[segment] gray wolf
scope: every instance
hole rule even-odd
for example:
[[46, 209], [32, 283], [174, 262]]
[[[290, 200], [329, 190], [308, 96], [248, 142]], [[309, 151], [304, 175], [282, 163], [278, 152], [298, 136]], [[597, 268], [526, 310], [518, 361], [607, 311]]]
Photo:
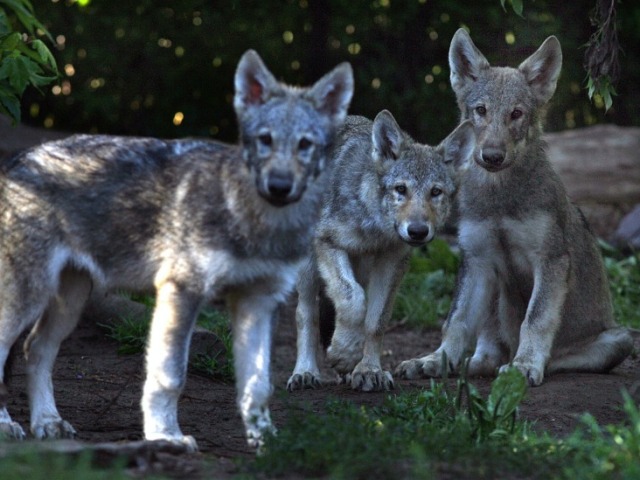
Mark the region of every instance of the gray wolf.
[[562, 62], [561, 46], [556, 37], [548, 37], [537, 51], [515, 68], [490, 66], [464, 29], [459, 29], [453, 38], [449, 50], [450, 77], [463, 120], [472, 122], [479, 140], [473, 162], [460, 178], [459, 205], [459, 243], [462, 253], [462, 262], [453, 306], [443, 327], [443, 341], [435, 353], [401, 363], [395, 371], [405, 378], [441, 376], [444, 370], [459, 371], [468, 352], [473, 352], [468, 364], [469, 375], [491, 375], [512, 365], [523, 373], [531, 386], [541, 385], [545, 375], [557, 372], [606, 372], [624, 360], [633, 349], [633, 341], [627, 329], [615, 326], [607, 278], [597, 244], [579, 210], [569, 202], [565, 189], [546, 156], [541, 124], [545, 107], [554, 93]]
[[390, 316], [396, 292], [406, 270], [411, 248], [423, 245], [431, 240], [447, 218], [456, 188], [454, 173], [470, 160], [476, 142], [471, 122], [464, 122], [437, 147], [417, 143], [401, 129], [388, 111], [381, 111], [373, 122], [363, 117], [348, 117], [334, 148], [332, 178], [322, 204], [321, 216], [315, 233], [313, 253], [309, 262], [303, 269], [297, 286], [298, 300], [296, 313], [298, 355], [294, 371], [288, 382], [288, 390], [318, 387], [321, 383], [317, 360], [320, 348], [319, 329], [321, 302], [329, 301], [335, 309], [335, 329], [327, 354], [328, 361], [343, 378], [347, 378], [352, 388], [365, 391], [388, 390], [394, 386], [390, 372], [382, 370], [380, 361], [383, 331]]
[[[55, 405], [51, 371], [61, 341], [74, 329], [92, 288], [155, 292], [156, 301], [146, 352], [146, 373], [142, 401], [145, 438], [184, 444], [190, 451], [198, 448], [194, 439], [180, 432], [177, 414], [178, 399], [185, 383], [190, 336], [200, 307], [215, 296], [224, 298], [231, 313], [238, 403], [249, 445], [260, 446], [264, 432], [272, 429], [268, 405], [271, 389], [269, 369], [273, 318], [276, 308], [294, 288], [298, 271], [307, 255], [327, 176], [327, 153], [343, 121], [353, 92], [353, 77], [350, 65], [341, 64], [308, 89], [279, 84], [253, 50], [242, 56], [236, 71], [234, 105], [239, 123], [240, 145], [232, 146], [205, 140], [172, 140], [82, 135], [44, 144], [24, 152], [2, 166], [0, 178], [0, 367], [5, 363], [10, 348], [24, 329], [32, 327], [24, 346], [27, 367], [31, 433], [37, 438], [74, 437], [75, 429], [61, 417]], [[0, 411], [0, 430], [18, 439], [26, 436], [2, 404]]]

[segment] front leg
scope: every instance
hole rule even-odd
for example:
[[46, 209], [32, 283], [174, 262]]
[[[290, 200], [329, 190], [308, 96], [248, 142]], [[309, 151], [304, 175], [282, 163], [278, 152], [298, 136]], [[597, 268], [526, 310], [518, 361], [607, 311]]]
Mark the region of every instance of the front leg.
[[383, 332], [390, 318], [397, 290], [408, 267], [408, 256], [409, 252], [408, 247], [406, 252], [391, 252], [375, 258], [370, 270], [367, 292], [367, 308], [365, 320], [365, 334], [362, 360], [356, 365], [351, 376], [351, 385], [353, 389], [367, 391], [391, 390], [394, 386], [391, 373], [382, 369], [381, 362], [381, 356]]
[[265, 433], [273, 432], [268, 403], [272, 390], [270, 378], [270, 361], [273, 330], [278, 299], [269, 286], [252, 285], [241, 292], [236, 292], [227, 299], [231, 315], [233, 331], [233, 346], [238, 405], [245, 428], [248, 444], [253, 448], [259, 448], [263, 445]]
[[[534, 272], [534, 286], [531, 298], [529, 302], [525, 319], [520, 328], [520, 342], [514, 358], [511, 364], [523, 373], [531, 386], [538, 386], [543, 382], [545, 369], [550, 357], [554, 339], [561, 322], [561, 318], [568, 287], [567, 281], [570, 260], [567, 254], [559, 258], [547, 259]], [[507, 369], [510, 365], [503, 365], [500, 371]]]
[[335, 329], [330, 346], [327, 351], [327, 358], [332, 367], [336, 369], [340, 375], [345, 375], [351, 373], [358, 362], [362, 359], [364, 338], [364, 322], [366, 311], [365, 294], [364, 290], [355, 277], [353, 269], [348, 253], [341, 249], [335, 248], [326, 243], [320, 242], [316, 246], [318, 269], [325, 283], [327, 295], [334, 305], [336, 313]]
[[146, 379], [143, 390], [142, 404], [145, 439], [150, 440], [163, 440], [185, 445], [189, 451], [197, 451], [197, 445], [193, 437], [183, 435], [179, 427], [177, 412], [178, 400], [186, 381], [188, 354], [193, 327], [202, 301], [200, 296], [191, 292], [185, 287], [169, 280], [157, 286], [156, 304], [151, 324], [146, 354]]
[[302, 269], [297, 282], [298, 299], [295, 316], [297, 331], [297, 355], [295, 368], [287, 383], [287, 390], [291, 391], [309, 388], [317, 388], [321, 386], [320, 373], [318, 366], [317, 359], [320, 348], [319, 333], [319, 312], [318, 297], [320, 289], [320, 281], [317, 270], [317, 265], [314, 258], [310, 258], [306, 266]]
[[458, 283], [451, 310], [443, 328], [443, 339], [439, 348], [434, 352], [419, 358], [402, 361], [396, 369], [396, 375], [409, 379], [415, 379], [423, 377], [439, 377], [448, 372], [454, 373], [458, 371], [465, 356], [475, 342], [478, 330], [482, 324], [486, 324], [494, 313], [491, 309], [491, 304], [496, 298], [496, 277], [493, 269], [484, 264], [480, 259], [476, 258], [469, 261], [463, 260], [458, 276]]

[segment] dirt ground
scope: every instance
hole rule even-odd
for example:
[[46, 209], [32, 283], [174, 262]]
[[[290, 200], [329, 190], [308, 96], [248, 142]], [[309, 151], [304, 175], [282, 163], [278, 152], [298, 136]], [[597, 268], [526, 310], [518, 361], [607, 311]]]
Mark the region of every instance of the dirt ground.
[[[64, 344], [58, 358], [54, 379], [59, 410], [64, 418], [72, 423], [79, 433], [79, 440], [90, 444], [141, 440], [142, 427], [139, 406], [143, 376], [143, 360], [141, 355], [117, 355], [117, 345], [90, 319], [85, 317], [78, 328]], [[132, 468], [139, 474], [161, 471], [168, 474], [228, 478], [238, 471], [233, 459], [254, 454], [245, 445], [241, 422], [236, 410], [234, 386], [191, 373], [180, 403], [180, 422], [184, 432], [195, 436], [202, 451], [195, 455], [153, 454], [144, 461], [132, 460]], [[522, 418], [536, 421], [537, 427], [562, 437], [573, 430], [581, 413], [591, 412], [601, 424], [621, 422], [625, 417], [621, 410], [621, 388], [634, 392], [640, 384], [640, 358], [630, 358], [608, 375], [566, 374], [549, 377], [542, 386], [531, 390], [521, 409]], [[271, 404], [272, 416], [276, 425], [282, 425], [289, 413], [300, 407], [320, 412], [327, 398], [344, 398], [359, 404], [379, 405], [386, 394], [354, 392], [344, 385], [331, 385], [322, 389], [287, 393], [285, 386], [295, 361], [295, 326], [290, 314], [279, 322], [274, 349], [272, 370], [275, 389]], [[384, 367], [392, 368], [402, 360], [436, 349], [440, 340], [440, 331], [423, 333], [403, 327], [390, 328], [385, 337]], [[14, 363], [11, 379], [9, 409], [14, 419], [28, 427], [28, 404], [25, 392], [24, 364], [19, 357]], [[396, 391], [400, 392], [427, 386], [429, 381], [396, 381]], [[472, 382], [485, 393], [491, 379], [476, 379]], [[636, 338], [636, 348], [640, 347], [640, 338]]]

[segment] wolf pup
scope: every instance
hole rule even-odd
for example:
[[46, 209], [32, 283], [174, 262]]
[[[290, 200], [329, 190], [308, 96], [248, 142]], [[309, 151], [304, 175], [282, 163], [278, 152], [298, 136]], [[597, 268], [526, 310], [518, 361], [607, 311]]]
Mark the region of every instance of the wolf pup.
[[402, 131], [391, 114], [386, 109], [377, 115], [374, 122], [362, 117], [348, 117], [336, 144], [333, 156], [334, 167], [329, 189], [326, 193], [314, 241], [314, 252], [309, 263], [303, 270], [297, 286], [299, 298], [296, 312], [298, 357], [293, 374], [288, 382], [288, 390], [315, 388], [321, 384], [317, 360], [319, 347], [319, 310], [323, 289], [335, 309], [335, 330], [326, 356], [338, 373], [349, 378], [352, 388], [365, 391], [388, 390], [394, 386], [391, 374], [382, 370], [380, 359], [383, 329], [391, 313], [396, 291], [406, 270], [411, 247], [420, 246], [430, 241], [447, 218], [455, 189], [453, 171], [469, 161], [475, 146], [475, 136], [470, 122], [463, 123], [437, 147], [419, 144]]
[[[274, 311], [294, 287], [301, 264], [307, 258], [326, 180], [327, 153], [344, 118], [354, 89], [351, 66], [342, 63], [310, 88], [295, 88], [278, 83], [255, 52], [247, 51], [236, 70], [234, 106], [239, 120], [240, 146], [229, 146], [209, 141], [187, 140], [164, 141], [155, 139], [81, 135], [29, 149], [2, 166], [0, 178], [0, 368], [5, 362], [10, 348], [24, 329], [33, 326], [25, 344], [32, 433], [37, 438], [73, 437], [75, 429], [60, 417], [54, 401], [51, 371], [61, 341], [75, 328], [91, 288], [155, 291], [156, 299], [146, 354], [146, 373], [142, 402], [146, 440], [167, 440], [196, 450], [196, 441], [180, 431], [177, 414], [178, 399], [185, 383], [191, 333], [200, 307], [211, 297], [224, 297], [231, 312], [239, 408], [250, 445], [259, 446], [264, 432], [272, 429], [268, 407], [270, 352]], [[1, 405], [0, 430], [16, 438], [25, 438], [25, 433]]]
[[632, 350], [633, 342], [627, 329], [615, 326], [609, 288], [598, 247], [580, 211], [568, 201], [565, 188], [547, 160], [541, 125], [544, 107], [553, 95], [561, 67], [562, 55], [559, 41], [552, 35], [517, 68], [492, 67], [476, 47], [465, 30], [459, 29], [454, 36], [449, 51], [451, 82], [464, 120], [471, 120], [479, 137], [473, 164], [460, 179], [459, 206], [459, 242], [462, 252], [462, 261], [454, 303], [444, 326], [442, 345], [432, 354], [400, 363], [397, 373], [406, 378], [441, 376], [443, 368], [458, 372], [467, 352], [476, 348], [468, 364], [469, 375], [491, 375], [512, 365], [520, 370], [532, 386], [540, 385], [546, 372], [606, 372], [624, 360]]

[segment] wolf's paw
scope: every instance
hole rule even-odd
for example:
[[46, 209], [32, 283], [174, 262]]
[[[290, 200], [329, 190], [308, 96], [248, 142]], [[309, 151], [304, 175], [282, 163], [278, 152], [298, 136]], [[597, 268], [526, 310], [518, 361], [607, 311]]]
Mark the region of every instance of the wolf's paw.
[[19, 423], [12, 421], [6, 421], [0, 422], [0, 439], [6, 438], [16, 440], [26, 440], [26, 435]]
[[366, 392], [383, 391], [388, 391], [394, 389], [394, 384], [392, 376], [390, 372], [377, 368], [369, 368], [357, 366], [351, 375], [350, 382], [352, 389]]
[[532, 363], [527, 362], [523, 362], [514, 360], [511, 364], [507, 364], [500, 367], [500, 373], [501, 373], [511, 368], [517, 368], [525, 377], [529, 385], [533, 387], [541, 385], [543, 383], [544, 375], [544, 369], [539, 368], [538, 366]]
[[343, 329], [336, 328], [331, 344], [327, 350], [327, 360], [330, 366], [335, 369], [338, 373], [343, 375], [352, 372], [363, 356], [363, 340], [362, 336], [359, 332]]
[[44, 420], [31, 425], [31, 431], [34, 437], [41, 440], [50, 439], [72, 439], [77, 436], [77, 432], [71, 424], [63, 419], [59, 418], [55, 419]]
[[401, 362], [395, 370], [396, 375], [406, 379], [413, 379], [439, 377], [443, 376], [444, 368], [448, 374], [454, 371], [453, 365], [447, 362], [443, 363], [442, 355], [435, 353], [433, 353], [424, 357], [409, 360]]
[[305, 372], [301, 374], [293, 374], [289, 379], [287, 383], [287, 389], [290, 393], [296, 390], [315, 389], [320, 388], [322, 384], [319, 374], [310, 372]]
[[194, 453], [198, 451], [198, 446], [196, 441], [194, 437], [189, 435], [172, 435], [159, 433], [157, 434], [145, 434], [145, 439], [148, 441], [159, 441], [168, 442], [179, 447], [184, 448], [186, 453]]

